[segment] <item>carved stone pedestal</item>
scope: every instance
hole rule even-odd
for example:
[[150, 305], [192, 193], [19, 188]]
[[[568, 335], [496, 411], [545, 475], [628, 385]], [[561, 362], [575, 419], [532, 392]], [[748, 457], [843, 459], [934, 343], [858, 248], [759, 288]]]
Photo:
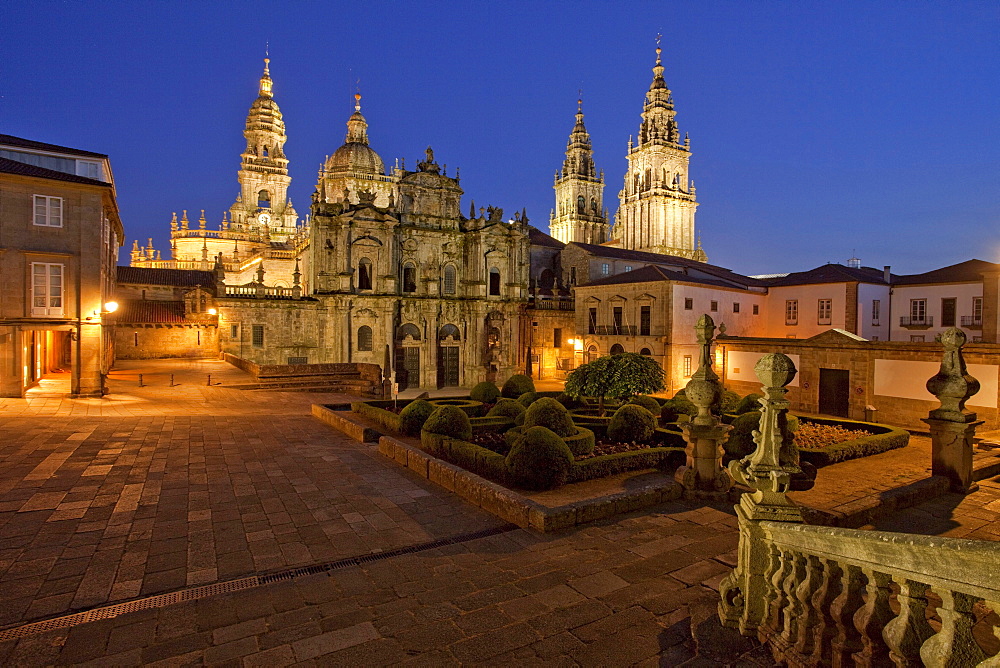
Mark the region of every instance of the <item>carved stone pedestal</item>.
[[951, 480], [951, 491], [964, 494], [976, 491], [979, 486], [973, 480], [973, 440], [977, 427], [983, 424], [983, 421], [960, 422], [931, 418], [921, 420], [929, 425], [932, 439], [932, 475], [943, 475]]
[[686, 444], [686, 463], [675, 471], [675, 480], [684, 487], [684, 497], [689, 498], [726, 498], [733, 484], [732, 479], [721, 463], [723, 452], [722, 446], [727, 440], [732, 427], [724, 424], [700, 425], [690, 422], [680, 424]]

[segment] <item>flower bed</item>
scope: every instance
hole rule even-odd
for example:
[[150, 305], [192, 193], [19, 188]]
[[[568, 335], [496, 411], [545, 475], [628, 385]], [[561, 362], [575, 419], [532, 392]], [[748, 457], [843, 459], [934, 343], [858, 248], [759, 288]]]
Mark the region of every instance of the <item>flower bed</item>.
[[352, 402], [350, 406], [352, 412], [364, 417], [389, 430], [398, 434], [401, 430], [399, 412], [411, 401], [378, 400], [380, 401]]
[[[906, 430], [882, 424], [840, 419], [809, 417], [800, 417], [799, 431], [811, 425], [803, 441], [804, 445], [799, 443], [798, 432], [796, 432], [796, 442], [799, 447], [800, 460], [821, 467], [841, 461], [877, 454], [908, 445], [910, 434]], [[835, 433], [840, 433], [849, 439], [825, 445], [817, 434], [826, 434], [828, 438]], [[841, 431], [819, 429], [821, 427], [836, 427]]]

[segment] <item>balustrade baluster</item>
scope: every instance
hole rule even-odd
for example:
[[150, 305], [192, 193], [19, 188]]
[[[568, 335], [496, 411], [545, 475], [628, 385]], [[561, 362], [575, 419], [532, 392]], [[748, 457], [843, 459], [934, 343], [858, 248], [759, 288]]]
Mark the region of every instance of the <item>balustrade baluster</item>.
[[842, 569], [835, 559], [819, 558], [822, 565], [822, 583], [816, 591], [811, 600], [811, 609], [817, 612], [817, 622], [811, 630], [813, 636], [812, 643], [812, 663], [818, 665], [832, 654], [831, 644], [836, 632], [836, 623], [830, 611], [833, 603], [841, 592]]
[[853, 622], [853, 616], [863, 604], [864, 581], [860, 567], [850, 564], [844, 564], [842, 568], [840, 593], [834, 601], [830, 611], [836, 627], [836, 633], [831, 643], [831, 664], [836, 668], [853, 666], [852, 654], [862, 649], [860, 635]]
[[[773, 575], [770, 580], [769, 597], [769, 603], [767, 615], [762, 625], [761, 631], [769, 638], [780, 633], [783, 626], [782, 614], [787, 604], [787, 595], [782, 585], [790, 570], [791, 554], [775, 546], [772, 558], [774, 564]], [[762, 643], [765, 638], [761, 638]]]
[[976, 642], [972, 634], [972, 628], [976, 621], [971, 609], [978, 598], [958, 592], [935, 588], [934, 590], [941, 598], [942, 603], [938, 608], [938, 613], [941, 619], [941, 630], [926, 640], [920, 648], [920, 658], [926, 666], [936, 668], [973, 666], [988, 658]]
[[864, 605], [854, 614], [854, 623], [861, 636], [862, 649], [853, 655], [855, 660], [859, 665], [870, 666], [891, 666], [892, 662], [889, 655], [889, 648], [882, 639], [882, 631], [893, 618], [889, 603], [891, 592], [889, 575], [866, 567], [863, 571], [867, 579], [866, 591], [867, 599]]
[[803, 556], [805, 573], [795, 592], [795, 596], [798, 602], [798, 631], [794, 643], [794, 652], [804, 658], [812, 654], [814, 643], [814, 628], [822, 622], [822, 613], [813, 606], [813, 599], [823, 580], [823, 566], [818, 557], [810, 555]]
[[799, 584], [804, 581], [806, 569], [805, 565], [806, 557], [800, 553], [789, 552], [790, 562], [789, 571], [782, 584], [786, 602], [783, 612], [783, 622], [780, 632], [781, 642], [787, 651], [796, 643], [800, 620], [805, 608], [798, 596]]
[[[998, 653], [978, 664], [977, 668], [1000, 668], [1000, 651]], [[998, 615], [1000, 615], [1000, 601], [995, 601], [985, 600], [984, 603], [988, 608]], [[1000, 626], [994, 626], [992, 630], [997, 639], [1000, 640]]]
[[905, 668], [921, 666], [920, 655], [920, 646], [934, 633], [926, 618], [926, 610], [928, 603], [926, 596], [928, 585], [904, 578], [899, 581], [900, 590], [897, 597], [900, 608], [899, 614], [886, 625], [881, 635], [890, 649], [890, 657], [897, 667]]

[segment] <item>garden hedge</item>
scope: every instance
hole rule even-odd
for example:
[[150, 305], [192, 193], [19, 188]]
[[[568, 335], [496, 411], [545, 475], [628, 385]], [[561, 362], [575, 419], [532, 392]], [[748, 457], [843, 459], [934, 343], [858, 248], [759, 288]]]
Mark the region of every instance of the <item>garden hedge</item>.
[[607, 476], [626, 471], [650, 468], [670, 469], [681, 465], [685, 459], [685, 448], [669, 447], [660, 447], [647, 450], [625, 452], [606, 455], [575, 461], [569, 471], [568, 482], [578, 482]]
[[427, 401], [422, 399], [413, 401], [403, 408], [399, 414], [399, 431], [406, 436], [419, 436], [421, 430], [426, 420], [435, 409], [435, 407]]
[[910, 433], [904, 429], [882, 424], [835, 418], [800, 417], [800, 422], [840, 426], [847, 429], [862, 429], [873, 433], [869, 436], [839, 443], [816, 450], [799, 449], [800, 461], [809, 462], [818, 468], [838, 462], [872, 455], [907, 446], [909, 441]]
[[[397, 433], [401, 433], [400, 415], [384, 409], [380, 404], [387, 406], [393, 406], [393, 401], [381, 401], [377, 402], [355, 402], [351, 403], [351, 411], [374, 422], [386, 429]], [[410, 402], [401, 402], [404, 407]]]
[[433, 399], [428, 402], [435, 406], [452, 406], [460, 409], [470, 417], [477, 417], [481, 415], [483, 408], [483, 402], [469, 399], [452, 398], [446, 399]]

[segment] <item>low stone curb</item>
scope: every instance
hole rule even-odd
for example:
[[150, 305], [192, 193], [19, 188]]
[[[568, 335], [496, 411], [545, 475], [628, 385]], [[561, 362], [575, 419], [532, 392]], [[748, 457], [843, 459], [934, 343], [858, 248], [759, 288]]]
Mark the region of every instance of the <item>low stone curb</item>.
[[801, 507], [806, 524], [832, 526], [844, 528], [858, 528], [868, 525], [881, 518], [903, 509], [909, 508], [948, 492], [950, 484], [945, 476], [931, 476], [906, 485], [856, 499], [840, 506], [833, 510], [824, 510], [802, 505]]
[[484, 510], [521, 527], [532, 528], [542, 532], [551, 532], [637, 510], [680, 498], [682, 490], [680, 486], [672, 482], [648, 485], [637, 489], [604, 496], [555, 507], [547, 507], [511, 490], [430, 455], [422, 450], [389, 436], [383, 436], [377, 440], [380, 453]]
[[349, 437], [361, 443], [376, 443], [383, 434], [374, 428], [353, 419], [353, 414], [342, 411], [334, 411], [321, 404], [312, 404], [311, 412], [314, 417], [343, 433]]

